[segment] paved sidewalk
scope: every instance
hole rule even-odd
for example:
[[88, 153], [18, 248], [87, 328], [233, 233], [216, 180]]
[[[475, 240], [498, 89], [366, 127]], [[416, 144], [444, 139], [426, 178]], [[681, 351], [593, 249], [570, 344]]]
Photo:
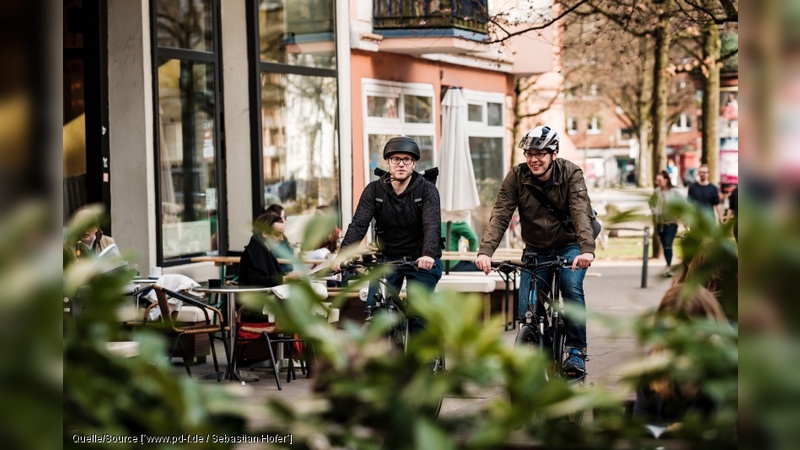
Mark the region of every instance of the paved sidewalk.
[[[589, 381], [618, 390], [625, 395], [631, 395], [619, 382], [620, 374], [617, 369], [620, 365], [641, 355], [642, 350], [637, 347], [632, 336], [612, 338], [609, 333], [593, 315], [601, 315], [621, 319], [633, 317], [657, 306], [663, 294], [671, 284], [671, 279], [662, 278], [652, 264], [648, 281], [648, 288], [641, 288], [641, 261], [616, 263], [604, 261], [593, 265], [585, 282], [588, 311], [590, 315], [587, 328], [590, 360], [587, 364]], [[230, 383], [226, 386], [237, 395], [241, 395], [244, 402], [254, 406], [251, 425], [254, 429], [269, 423], [269, 416], [259, 408], [269, 398], [280, 398], [289, 402], [310, 396], [310, 381], [298, 373], [298, 379], [289, 383], [285, 382], [286, 373], [281, 373], [283, 390], [278, 391], [271, 373], [265, 369], [259, 369], [260, 380], [243, 386], [236, 383]], [[442, 415], [460, 415], [483, 408], [487, 403], [504, 392], [501, 386], [494, 386], [486, 389], [476, 389], [463, 398], [444, 398]], [[196, 376], [211, 372], [212, 368], [210, 361], [193, 369]], [[504, 338], [513, 346], [515, 331], [504, 332]], [[176, 365], [176, 374], [186, 375], [183, 369]], [[237, 448], [250, 448], [243, 446]]]

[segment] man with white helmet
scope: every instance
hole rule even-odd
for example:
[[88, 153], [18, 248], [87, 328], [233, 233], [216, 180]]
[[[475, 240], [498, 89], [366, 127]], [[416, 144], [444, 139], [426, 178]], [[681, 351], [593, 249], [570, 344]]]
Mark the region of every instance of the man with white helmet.
[[[491, 214], [491, 218], [480, 245], [475, 263], [478, 268], [488, 274], [491, 269], [491, 256], [498, 246], [515, 212], [518, 208], [522, 239], [525, 243], [526, 249], [535, 251], [541, 263], [561, 256], [572, 263], [571, 270], [562, 270], [560, 280], [560, 288], [565, 304], [575, 309], [585, 311], [583, 280], [587, 269], [594, 259], [595, 244], [591, 223], [592, 211], [583, 172], [575, 163], [562, 159], [557, 159], [559, 140], [558, 133], [550, 127], [540, 126], [531, 130], [523, 137], [518, 146], [524, 153], [526, 162], [513, 167], [504, 179]], [[567, 373], [579, 377], [585, 374], [586, 336], [586, 318], [582, 316], [566, 318], [566, 344], [569, 355], [565, 367]], [[519, 317], [521, 321], [527, 309], [531, 275], [523, 272], [520, 283]], [[572, 227], [568, 225], [555, 214], [551, 207], [538, 199], [545, 198], [557, 208], [568, 213], [572, 220]], [[545, 277], [547, 269], [543, 269], [539, 276]]]

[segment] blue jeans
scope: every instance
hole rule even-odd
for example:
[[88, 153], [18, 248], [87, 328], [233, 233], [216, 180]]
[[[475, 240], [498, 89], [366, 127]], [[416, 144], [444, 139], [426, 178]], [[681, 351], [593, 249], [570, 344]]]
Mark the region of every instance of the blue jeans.
[[659, 224], [656, 228], [657, 233], [662, 246], [667, 266], [670, 267], [673, 255], [673, 251], [672, 244], [677, 233], [678, 225], [676, 224]]
[[[428, 291], [432, 293], [442, 276], [443, 270], [443, 265], [440, 259], [435, 259], [433, 267], [429, 270], [421, 270], [411, 267], [399, 267], [386, 276], [388, 284], [399, 294], [405, 278], [409, 284], [418, 284], [424, 286]], [[424, 323], [419, 317], [409, 317], [409, 333], [414, 334], [424, 328]], [[369, 287], [367, 303], [370, 307], [375, 305], [375, 294], [377, 291], [377, 283], [371, 283]], [[387, 262], [399, 261], [399, 258], [387, 258]]]
[[[586, 337], [585, 301], [583, 285], [586, 270], [577, 268], [573, 271], [569, 268], [560, 270], [560, 290], [565, 306], [569, 305], [570, 309], [582, 313], [580, 318], [565, 317], [566, 347], [584, 348], [587, 346]], [[559, 256], [571, 261], [580, 254], [579, 246], [574, 244], [563, 248], [538, 251], [538, 262], [542, 263], [553, 260]], [[522, 272], [520, 280], [518, 318], [524, 322], [524, 316], [531, 298], [531, 273]], [[544, 293], [551, 291], [549, 284], [552, 280], [553, 268], [544, 268], [536, 271], [539, 278], [537, 288]]]

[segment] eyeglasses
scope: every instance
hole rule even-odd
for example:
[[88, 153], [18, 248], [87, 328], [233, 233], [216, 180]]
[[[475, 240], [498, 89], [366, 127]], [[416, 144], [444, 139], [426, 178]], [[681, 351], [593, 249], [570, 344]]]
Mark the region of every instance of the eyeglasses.
[[549, 153], [550, 152], [529, 152], [525, 151], [523, 153], [526, 159], [531, 159], [535, 157], [535, 158], [539, 160], [543, 160]]
[[415, 161], [413, 159], [409, 157], [403, 158], [396, 157], [392, 157], [387, 159], [393, 164], [396, 165], [400, 165], [401, 163], [405, 166], [407, 166], [411, 164], [411, 163]]

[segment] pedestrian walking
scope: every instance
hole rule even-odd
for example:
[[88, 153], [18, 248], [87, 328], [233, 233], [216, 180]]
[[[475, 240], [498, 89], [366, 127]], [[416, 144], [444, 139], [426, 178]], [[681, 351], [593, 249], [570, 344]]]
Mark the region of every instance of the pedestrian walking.
[[722, 220], [722, 216], [720, 202], [719, 190], [717, 186], [710, 182], [709, 177], [709, 165], [703, 164], [697, 169], [697, 180], [689, 185], [688, 190], [688, 199], [702, 208], [710, 210], [715, 216], [717, 220]]
[[666, 170], [663, 170], [655, 176], [655, 183], [656, 187], [653, 195], [650, 200], [650, 206], [654, 219], [656, 229], [656, 233], [661, 243], [666, 263], [666, 268], [662, 275], [666, 277], [672, 277], [674, 273], [672, 269], [673, 248], [672, 245], [678, 229], [678, 219], [673, 215], [669, 214], [669, 204], [677, 201], [682, 198], [681, 194], [675, 189], [672, 183], [671, 178]]

